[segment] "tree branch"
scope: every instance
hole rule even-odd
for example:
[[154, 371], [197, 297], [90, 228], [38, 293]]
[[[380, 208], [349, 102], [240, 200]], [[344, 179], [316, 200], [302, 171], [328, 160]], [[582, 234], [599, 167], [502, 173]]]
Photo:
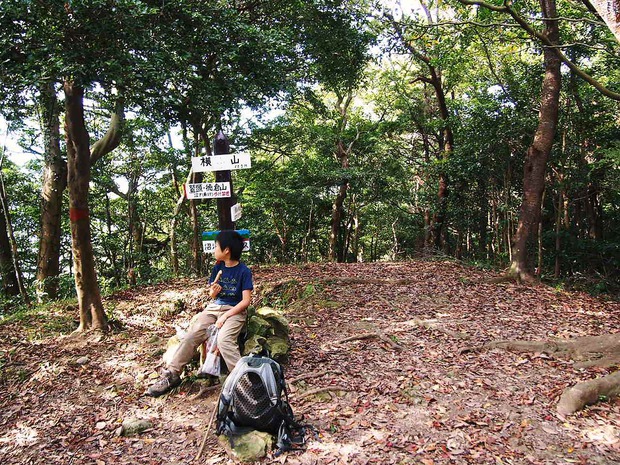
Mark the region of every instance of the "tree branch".
[[[596, 89], [602, 94], [614, 100], [620, 101], [620, 93], [611, 90], [589, 75], [571, 61], [562, 51], [557, 48], [559, 44], [555, 44], [545, 35], [537, 31], [530, 25], [516, 12], [507, 5], [501, 6], [494, 5], [478, 0], [458, 0], [461, 4], [473, 6], [481, 6], [490, 10], [509, 14], [530, 36], [537, 39], [548, 47], [552, 47], [559, 58], [565, 64], [578, 76]], [[555, 18], [551, 18], [546, 21], [555, 20]]]
[[90, 160], [92, 166], [101, 158], [109, 153], [117, 147], [120, 143], [122, 132], [124, 125], [124, 99], [120, 96], [116, 102], [115, 109], [111, 116], [110, 127], [104, 136], [92, 146]]

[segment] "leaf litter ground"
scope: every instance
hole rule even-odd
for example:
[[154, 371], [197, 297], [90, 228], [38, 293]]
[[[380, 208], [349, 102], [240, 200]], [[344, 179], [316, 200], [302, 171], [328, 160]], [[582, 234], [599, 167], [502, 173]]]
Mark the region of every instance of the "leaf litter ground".
[[[286, 370], [294, 412], [316, 428], [318, 434], [309, 436], [306, 450], [263, 459], [263, 463], [315, 464], [620, 464], [620, 401], [608, 400], [564, 419], [555, 412], [558, 397], [566, 386], [610, 373], [616, 367], [576, 369], [571, 362], [544, 353], [522, 354], [499, 350], [467, 351], [494, 340], [566, 338], [619, 332], [619, 303], [579, 293], [559, 291], [544, 285], [491, 284], [492, 274], [451, 262], [419, 261], [375, 264], [315, 264], [300, 266], [254, 266], [256, 289], [255, 306], [270, 304], [284, 307], [291, 326], [292, 348]], [[0, 324], [0, 455], [2, 464], [188, 464], [195, 458], [219, 392], [191, 376], [172, 394], [156, 399], [143, 395], [147, 386], [155, 379], [167, 339], [184, 326], [205, 302], [204, 279], [182, 280], [120, 292], [105, 301], [118, 326], [107, 336], [50, 336], [49, 316], [30, 321], [16, 320]], [[232, 463], [213, 434], [209, 434], [201, 464]], [[128, 418], [148, 419], [153, 426], [137, 436], [119, 436], [119, 426]], [[76, 318], [76, 308], [56, 308], [57, 318]]]

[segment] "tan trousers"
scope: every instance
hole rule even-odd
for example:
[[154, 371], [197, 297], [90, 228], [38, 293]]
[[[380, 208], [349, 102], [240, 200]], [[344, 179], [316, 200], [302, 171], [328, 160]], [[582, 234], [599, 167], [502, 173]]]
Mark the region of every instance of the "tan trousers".
[[[187, 332], [183, 337], [168, 367], [171, 372], [180, 374], [184, 367], [193, 357], [197, 348], [207, 339], [207, 329], [210, 325], [214, 324], [220, 315], [232, 307], [228, 305], [223, 305], [209, 304], [203, 311], [193, 317]], [[224, 324], [219, 330], [217, 340], [217, 346], [230, 372], [233, 369], [240, 357], [240, 352], [237, 340], [238, 336], [246, 322], [246, 311], [228, 318]]]

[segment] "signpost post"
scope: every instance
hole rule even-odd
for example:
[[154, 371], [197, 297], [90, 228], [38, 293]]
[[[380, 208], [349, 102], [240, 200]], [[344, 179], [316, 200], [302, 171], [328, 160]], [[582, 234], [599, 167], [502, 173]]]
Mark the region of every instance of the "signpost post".
[[[215, 171], [215, 183], [189, 183], [184, 185], [185, 195], [189, 199], [216, 198], [217, 204], [219, 230], [234, 230], [236, 221], [241, 218], [242, 212], [241, 205], [237, 203], [232, 184], [231, 169], [246, 169], [251, 167], [250, 153], [230, 153], [230, 145], [228, 140], [220, 129], [214, 140], [214, 156], [207, 156], [192, 157], [192, 169], [195, 173]], [[220, 231], [209, 231], [202, 234], [204, 253], [213, 253], [215, 249], [215, 238]], [[250, 230], [244, 229], [236, 231], [243, 237], [245, 251], [250, 250]]]
[[[218, 222], [218, 226], [220, 230], [234, 230], [235, 225], [231, 215], [231, 208], [236, 202], [236, 197], [234, 193], [231, 177], [231, 170], [227, 170], [223, 171], [215, 171], [215, 182], [228, 182], [230, 187], [231, 196], [226, 198], [217, 198]], [[228, 139], [220, 129], [215, 138], [214, 145], [214, 158], [224, 155], [229, 154], [230, 150], [230, 145]]]

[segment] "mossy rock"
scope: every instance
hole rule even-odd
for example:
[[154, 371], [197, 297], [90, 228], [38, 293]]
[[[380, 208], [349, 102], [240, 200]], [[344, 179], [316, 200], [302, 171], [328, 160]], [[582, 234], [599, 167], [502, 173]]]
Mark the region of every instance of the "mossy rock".
[[288, 339], [289, 335], [289, 324], [287, 319], [277, 311], [270, 307], [262, 307], [255, 313], [270, 324], [273, 329], [274, 336], [286, 339]]
[[274, 331], [270, 323], [259, 315], [254, 315], [250, 317], [248, 324], [248, 333], [251, 335], [256, 335], [265, 337], [273, 335]]
[[243, 435], [234, 437], [234, 447], [232, 447], [229, 439], [225, 435], [220, 435], [218, 439], [220, 443], [225, 449], [227, 454], [231, 459], [244, 463], [255, 462], [266, 456], [273, 446], [273, 437], [268, 433], [257, 431], [252, 431]]
[[243, 355], [248, 355], [251, 353], [261, 353], [266, 345], [267, 343], [267, 339], [259, 335], [254, 334], [249, 337], [246, 341], [243, 348]]
[[290, 345], [288, 342], [288, 340], [274, 336], [267, 339], [267, 348], [273, 359], [279, 363], [283, 363], [287, 361], [288, 353], [290, 349]]
[[179, 314], [186, 309], [186, 302], [182, 299], [178, 299], [167, 303], [161, 306], [158, 312], [160, 318], [164, 319], [168, 319], [173, 317]]

